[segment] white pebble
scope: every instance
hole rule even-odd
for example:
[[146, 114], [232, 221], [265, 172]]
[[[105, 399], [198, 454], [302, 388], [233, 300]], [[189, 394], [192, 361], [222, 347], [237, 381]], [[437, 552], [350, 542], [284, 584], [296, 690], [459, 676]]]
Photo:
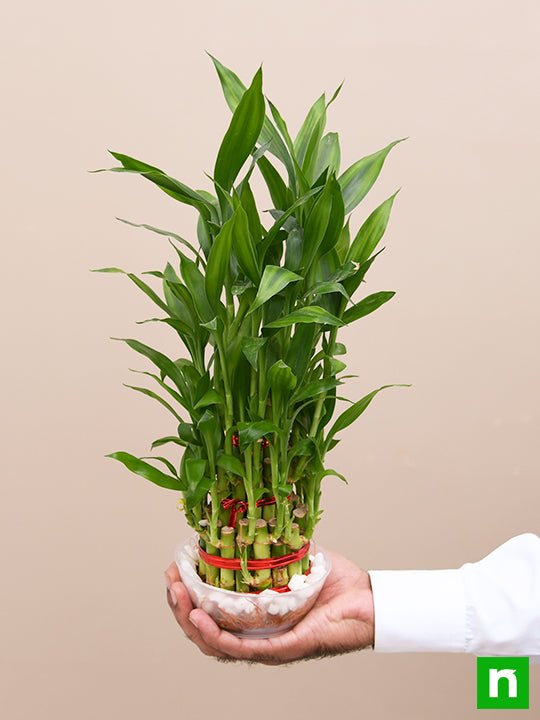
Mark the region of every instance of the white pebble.
[[271, 614], [278, 614], [280, 611], [280, 606], [277, 602], [272, 602], [268, 607], [268, 613]]
[[290, 596], [286, 599], [288, 600], [287, 607], [288, 611], [290, 612], [294, 611], [298, 608], [299, 604], [299, 599]]
[[246, 613], [248, 614], [254, 611], [254, 605], [246, 598], [239, 598], [241, 599], [236, 599], [236, 603], [235, 608], [238, 613]]
[[322, 566], [325, 564], [324, 559], [324, 555], [320, 552], [315, 555], [313, 562], [313, 564], [316, 568], [318, 566]]
[[294, 574], [289, 581], [288, 585], [291, 591], [297, 590], [303, 588], [305, 584], [306, 580], [306, 576], [298, 574]]

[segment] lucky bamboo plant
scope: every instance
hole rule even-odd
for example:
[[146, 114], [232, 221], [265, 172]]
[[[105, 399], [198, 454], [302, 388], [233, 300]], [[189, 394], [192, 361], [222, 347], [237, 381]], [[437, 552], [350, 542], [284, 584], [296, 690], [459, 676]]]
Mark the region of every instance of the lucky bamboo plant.
[[[239, 558], [241, 569], [233, 570], [199, 560], [199, 575], [209, 584], [236, 591], [253, 591], [286, 586], [291, 575], [308, 570], [308, 555], [284, 567], [248, 570], [248, 560], [284, 556], [306, 546], [320, 517], [321, 482], [328, 474], [343, 476], [325, 466], [326, 454], [339, 443], [338, 435], [364, 412], [381, 387], [354, 403], [336, 394], [344, 379], [346, 346], [337, 341], [338, 330], [368, 315], [392, 298], [394, 292], [382, 291], [352, 301], [377, 255], [395, 197], [394, 193], [371, 213], [351, 240], [348, 217], [373, 186], [390, 151], [400, 139], [350, 165], [341, 175], [339, 134], [325, 131], [327, 111], [342, 87], [327, 101], [324, 94], [312, 105], [294, 141], [278, 109], [263, 94], [261, 68], [247, 89], [237, 75], [212, 58], [233, 117], [218, 151], [212, 178], [213, 192], [194, 190], [155, 167], [118, 152], [111, 152], [120, 165], [111, 171], [140, 174], [175, 200], [196, 208], [198, 246], [177, 234], [148, 225], [136, 225], [168, 238], [176, 254], [161, 272], [144, 272], [160, 281], [161, 295], [139, 276], [110, 266], [97, 272], [125, 273], [164, 314], [143, 322], [162, 322], [172, 329], [190, 356], [171, 358], [134, 338], [123, 341], [154, 364], [158, 372], [142, 372], [153, 380], [161, 393], [145, 387], [127, 386], [161, 403], [173, 416], [177, 432], [152, 442], [152, 450], [166, 445], [184, 448], [179, 464], [163, 456], [138, 458], [124, 451], [110, 454], [128, 469], [162, 487], [181, 492], [186, 521], [198, 534], [206, 557]], [[255, 172], [260, 172], [270, 195], [261, 214], [250, 184]], [[332, 423], [337, 401], [350, 403]]]

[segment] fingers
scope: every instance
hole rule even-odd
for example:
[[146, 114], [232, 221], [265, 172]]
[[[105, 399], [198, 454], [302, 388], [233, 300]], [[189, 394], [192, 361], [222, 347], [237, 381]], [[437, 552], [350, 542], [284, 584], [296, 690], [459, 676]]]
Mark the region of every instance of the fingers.
[[177, 564], [173, 561], [165, 571], [165, 576], [167, 588], [171, 587], [173, 583], [180, 582], [181, 580]]
[[279, 665], [306, 657], [314, 651], [308, 637], [304, 637], [305, 633], [298, 632], [301, 625], [278, 637], [265, 639], [242, 639], [218, 627], [214, 620], [202, 609], [194, 607], [185, 586], [181, 581], [176, 563], [172, 563], [165, 573], [167, 585], [167, 600], [176, 620], [188, 638], [197, 645], [203, 653], [223, 660], [242, 660], [272, 665]]
[[168, 585], [167, 590], [167, 600], [170, 608], [176, 620], [188, 638], [197, 645], [202, 652], [207, 655], [222, 659], [227, 659], [226, 655], [218, 649], [213, 648], [206, 643], [197, 629], [189, 619], [189, 614], [193, 610], [193, 606], [185, 585], [179, 580], [175, 580], [169, 584], [169, 580], [175, 577], [179, 577], [178, 572], [173, 570], [171, 565], [166, 572], [166, 576]]
[[220, 628], [209, 615], [200, 609], [194, 609], [189, 614], [190, 621], [196, 626], [203, 642], [215, 651], [235, 659], [274, 665], [283, 664], [303, 657], [308, 649], [298, 636], [294, 629], [276, 638], [260, 639], [242, 639]]

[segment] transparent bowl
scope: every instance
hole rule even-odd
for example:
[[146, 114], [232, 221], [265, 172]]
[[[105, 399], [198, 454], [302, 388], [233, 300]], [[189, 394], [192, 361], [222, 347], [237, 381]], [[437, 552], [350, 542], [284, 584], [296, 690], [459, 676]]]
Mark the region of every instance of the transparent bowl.
[[314, 604], [331, 570], [331, 561], [327, 555], [311, 543], [310, 549], [311, 571], [309, 575], [294, 575], [289, 582], [292, 589], [287, 592], [278, 592], [268, 589], [258, 593], [241, 593], [211, 586], [204, 582], [199, 576], [196, 569], [198, 559], [197, 536], [193, 536], [187, 543], [177, 546], [175, 557], [181, 578], [188, 591], [194, 605], [206, 611], [220, 627], [240, 637], [250, 637], [267, 638], [282, 634], [289, 630], [307, 614]]

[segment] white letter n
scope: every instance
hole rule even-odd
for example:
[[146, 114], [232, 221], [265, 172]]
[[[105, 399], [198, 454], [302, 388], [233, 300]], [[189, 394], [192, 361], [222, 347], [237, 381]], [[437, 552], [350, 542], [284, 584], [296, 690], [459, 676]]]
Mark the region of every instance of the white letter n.
[[501, 678], [506, 678], [508, 682], [508, 698], [517, 698], [517, 679], [515, 674], [516, 670], [514, 669], [506, 669], [498, 670], [490, 667], [489, 672], [489, 697], [495, 698], [499, 698], [499, 682]]

